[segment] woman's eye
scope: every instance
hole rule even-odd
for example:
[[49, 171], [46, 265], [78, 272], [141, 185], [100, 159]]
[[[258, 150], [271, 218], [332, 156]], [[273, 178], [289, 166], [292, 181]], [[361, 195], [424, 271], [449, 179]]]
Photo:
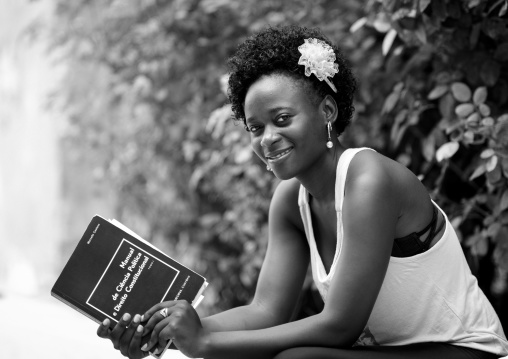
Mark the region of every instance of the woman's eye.
[[277, 124], [278, 123], [281, 123], [286, 121], [289, 120], [290, 116], [288, 115], [282, 115], [280, 116], [276, 119]]
[[260, 129], [260, 126], [254, 125], [249, 125], [251, 126], [246, 126], [246, 130], [249, 132], [255, 133], [256, 132]]

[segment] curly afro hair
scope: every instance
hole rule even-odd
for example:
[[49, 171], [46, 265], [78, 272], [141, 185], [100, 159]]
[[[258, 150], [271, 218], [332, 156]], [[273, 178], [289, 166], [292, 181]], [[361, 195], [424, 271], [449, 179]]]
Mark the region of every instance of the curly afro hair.
[[[339, 49], [326, 38], [319, 29], [313, 29], [291, 25], [265, 29], [250, 37], [238, 47], [236, 54], [228, 60], [228, 66], [230, 70], [228, 94], [232, 109], [236, 119], [245, 122], [244, 103], [247, 92], [251, 85], [264, 75], [277, 74], [282, 74], [293, 78], [304, 85], [314, 103], [318, 104], [326, 95], [331, 95], [337, 103], [339, 112], [335, 126], [337, 133], [341, 134], [350, 122], [354, 110], [353, 99], [356, 88], [356, 82], [349, 65]], [[339, 72], [331, 79], [337, 89], [336, 94], [325, 81], [319, 81], [315, 75], [305, 76], [305, 66], [297, 64], [301, 55], [297, 48], [308, 38], [316, 38], [324, 41], [332, 47], [336, 56], [336, 62], [339, 67]]]

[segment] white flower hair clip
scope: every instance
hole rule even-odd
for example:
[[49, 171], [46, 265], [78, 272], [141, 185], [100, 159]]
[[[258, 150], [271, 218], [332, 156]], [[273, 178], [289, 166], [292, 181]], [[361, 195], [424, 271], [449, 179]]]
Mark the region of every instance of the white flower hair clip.
[[338, 64], [335, 63], [336, 57], [332, 47], [324, 41], [314, 38], [307, 39], [304, 39], [305, 43], [298, 47], [299, 52], [302, 54], [298, 62], [299, 65], [305, 65], [305, 75], [309, 77], [313, 74], [321, 81], [325, 81], [331, 87], [334, 92], [338, 92], [336, 88], [330, 80], [339, 70]]

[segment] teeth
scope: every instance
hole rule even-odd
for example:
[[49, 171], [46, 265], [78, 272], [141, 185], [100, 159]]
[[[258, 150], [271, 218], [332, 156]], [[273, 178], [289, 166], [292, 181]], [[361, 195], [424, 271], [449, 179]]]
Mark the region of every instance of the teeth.
[[279, 158], [285, 155], [291, 151], [291, 148], [277, 155], [272, 157], [267, 157], [271, 160], [274, 160]]

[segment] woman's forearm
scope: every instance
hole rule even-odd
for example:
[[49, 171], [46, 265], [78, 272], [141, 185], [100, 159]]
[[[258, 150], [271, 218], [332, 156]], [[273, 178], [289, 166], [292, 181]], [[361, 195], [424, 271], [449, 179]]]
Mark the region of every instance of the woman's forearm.
[[290, 318], [284, 318], [280, 315], [273, 315], [260, 306], [253, 304], [237, 307], [202, 319], [201, 322], [204, 329], [211, 332], [236, 331], [251, 330], [271, 327], [286, 322]]
[[305, 346], [316, 346], [331, 347], [350, 346], [358, 334], [348, 332], [347, 328], [338, 326], [325, 319], [323, 313], [308, 318], [264, 329], [223, 332], [211, 332], [206, 335], [201, 346], [201, 356], [207, 359], [250, 358], [271, 358], [278, 353], [289, 348]]

